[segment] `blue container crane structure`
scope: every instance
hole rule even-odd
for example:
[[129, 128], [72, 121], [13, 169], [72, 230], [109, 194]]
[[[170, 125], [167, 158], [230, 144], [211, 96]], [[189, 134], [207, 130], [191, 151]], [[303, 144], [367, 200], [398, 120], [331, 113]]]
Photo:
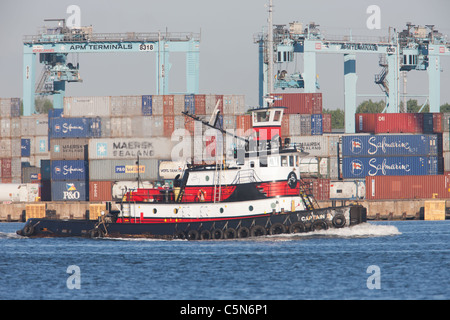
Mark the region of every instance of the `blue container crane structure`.
[[[180, 33], [166, 32], [140, 33], [135, 32], [119, 33], [93, 33], [92, 27], [70, 28], [66, 26], [65, 19], [49, 19], [45, 22], [59, 22], [56, 27], [43, 27], [39, 35], [24, 36], [23, 45], [23, 103], [25, 116], [35, 113], [35, 95], [52, 95], [54, 108], [59, 109], [63, 108], [63, 99], [65, 95], [67, 82], [82, 82], [79, 70], [79, 63], [68, 62], [68, 55], [72, 53], [150, 53], [157, 54], [156, 65], [156, 92], [161, 95], [169, 94], [169, 73], [171, 66], [169, 59], [171, 52], [181, 52], [186, 54], [186, 94], [198, 94], [199, 88], [199, 63], [200, 33], [184, 32]], [[36, 83], [36, 57], [39, 53], [39, 63], [44, 65], [42, 74]]]
[[[391, 28], [389, 36], [375, 40], [365, 37], [344, 36], [338, 37], [325, 36], [320, 32], [319, 25], [312, 23], [304, 25], [298, 22], [293, 22], [288, 25], [272, 25], [273, 37], [272, 42], [274, 47], [270, 49], [268, 32], [264, 32], [254, 35], [254, 42], [259, 45], [259, 87], [260, 105], [263, 106], [263, 97], [269, 97], [273, 92], [268, 88], [281, 89], [293, 88], [298, 89], [303, 88], [305, 93], [314, 93], [319, 87], [316, 69], [316, 54], [342, 54], [344, 58], [345, 124], [345, 133], [355, 133], [356, 93], [357, 76], [356, 69], [356, 54], [380, 54], [380, 61], [379, 65], [383, 68], [379, 74], [375, 76], [375, 83], [381, 87], [387, 99], [387, 107], [385, 111], [391, 113], [399, 113], [399, 102], [400, 72], [416, 70], [428, 71], [429, 85], [428, 97], [430, 105], [430, 112], [439, 112], [440, 106], [440, 76], [441, 70], [440, 61], [441, 57], [450, 56], [450, 45], [447, 41], [445, 36], [438, 32], [431, 24], [424, 27], [407, 24], [407, 28], [400, 33]], [[290, 73], [282, 67], [295, 62], [295, 54], [303, 54], [303, 73], [296, 72]], [[271, 81], [273, 85], [269, 86], [269, 61], [279, 67], [278, 71], [274, 71]]]

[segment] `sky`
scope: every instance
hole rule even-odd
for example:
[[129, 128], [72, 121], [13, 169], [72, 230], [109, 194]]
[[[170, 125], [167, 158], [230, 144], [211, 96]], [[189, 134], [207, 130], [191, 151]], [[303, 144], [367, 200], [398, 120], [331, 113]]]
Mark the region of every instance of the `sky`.
[[[66, 11], [71, 4], [81, 8], [81, 26], [92, 25], [95, 33], [155, 32], [201, 32], [200, 55], [200, 94], [244, 94], [247, 106], [256, 106], [258, 102], [258, 46], [253, 41], [253, 35], [261, 31], [267, 24], [267, 0], [229, 0], [225, 1], [209, 0], [120, 0], [0, 0], [0, 36], [2, 48], [0, 52], [0, 97], [22, 97], [23, 36], [37, 34], [38, 29], [44, 25], [44, 18], [68, 18]], [[313, 1], [295, 0], [274, 0], [273, 24], [288, 24], [294, 21], [306, 23], [316, 22], [324, 35], [357, 35], [372, 37], [387, 36], [390, 26], [402, 31], [408, 22], [418, 25], [434, 24], [439, 31], [450, 36], [450, 0], [317, 0]], [[79, 54], [80, 72], [84, 83], [69, 83], [66, 87], [66, 96], [106, 96], [156, 94], [156, 80], [155, 55], [144, 54], [108, 53], [102, 54]], [[344, 95], [343, 54], [323, 54], [317, 56], [317, 69], [324, 108], [333, 109], [344, 107]], [[380, 100], [381, 90], [374, 82], [374, 75], [381, 72], [376, 54], [357, 54], [357, 94], [374, 96], [358, 97], [358, 103], [367, 99]], [[169, 88], [171, 92], [185, 92], [185, 64], [184, 53], [171, 54], [172, 65]], [[412, 71], [407, 74], [407, 92], [412, 95], [428, 95], [428, 76], [426, 71]], [[441, 105], [450, 100], [450, 57], [443, 57], [441, 61]], [[369, 30], [365, 24], [371, 15], [365, 12], [370, 5], [378, 5], [381, 11], [381, 29]], [[296, 69], [302, 73], [303, 64], [301, 56], [297, 55]], [[426, 98], [418, 97], [419, 102], [424, 102]]]

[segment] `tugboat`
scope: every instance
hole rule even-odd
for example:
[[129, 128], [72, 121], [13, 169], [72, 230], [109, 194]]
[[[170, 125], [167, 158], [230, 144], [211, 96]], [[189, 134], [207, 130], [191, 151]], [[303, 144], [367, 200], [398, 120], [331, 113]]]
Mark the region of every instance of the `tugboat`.
[[[280, 135], [284, 108], [269, 106], [252, 110], [253, 135], [249, 138], [235, 137], [244, 141], [243, 147], [234, 149], [234, 156], [208, 164], [200, 164], [186, 165], [182, 174], [175, 180], [173, 188], [141, 188], [126, 193], [121, 202], [107, 202], [107, 210], [96, 220], [84, 220], [28, 219], [22, 230], [16, 231], [20, 235], [30, 237], [102, 237], [123, 238], [128, 237], [166, 239], [209, 240], [242, 238], [289, 233], [300, 233], [331, 228], [340, 228], [349, 227], [366, 221], [366, 210], [361, 205], [321, 208], [313, 197], [310, 186], [301, 180], [299, 166], [300, 158], [308, 154], [295, 146], [281, 141]], [[209, 122], [204, 121], [195, 116], [184, 112], [184, 115], [227, 134], [227, 131], [216, 127], [219, 113], [217, 107]]]

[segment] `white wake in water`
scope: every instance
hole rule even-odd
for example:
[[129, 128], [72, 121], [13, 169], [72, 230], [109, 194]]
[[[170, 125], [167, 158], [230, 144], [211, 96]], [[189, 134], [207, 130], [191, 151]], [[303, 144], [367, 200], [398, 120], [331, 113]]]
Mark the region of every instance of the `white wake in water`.
[[0, 232], [0, 239], [17, 239], [24, 238], [20, 236], [15, 233], [10, 233]]
[[377, 237], [381, 237], [401, 235], [397, 227], [389, 225], [375, 225], [368, 223], [363, 223], [351, 227], [347, 227], [339, 229], [335, 228], [331, 228], [327, 230], [320, 230], [312, 232], [292, 234], [285, 234], [273, 236], [268, 236], [266, 237], [297, 239], [302, 237], [311, 238], [323, 237], [342, 238], [358, 238]]

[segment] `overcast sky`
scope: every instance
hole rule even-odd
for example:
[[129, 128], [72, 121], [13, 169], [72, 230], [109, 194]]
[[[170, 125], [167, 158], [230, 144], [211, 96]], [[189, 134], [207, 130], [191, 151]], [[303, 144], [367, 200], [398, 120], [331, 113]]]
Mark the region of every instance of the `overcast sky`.
[[[200, 93], [213, 94], [245, 94], [247, 105], [255, 106], [258, 102], [258, 47], [253, 42], [253, 35], [261, 31], [267, 23], [267, 10], [264, 6], [269, 0], [229, 0], [225, 1], [207, 0], [107, 0], [0, 0], [0, 37], [1, 41], [0, 60], [0, 97], [22, 97], [22, 39], [24, 35], [36, 34], [46, 18], [67, 18], [66, 8], [70, 5], [78, 5], [81, 9], [81, 26], [92, 25], [96, 33], [131, 32], [153, 32], [169, 30], [175, 32], [201, 32], [200, 63]], [[293, 21], [318, 23], [324, 35], [344, 35], [387, 36], [389, 26], [403, 31], [407, 22], [421, 25], [434, 24], [439, 31], [450, 36], [450, 0], [317, 0], [313, 1], [297, 0], [274, 0], [274, 24], [288, 24]], [[156, 93], [155, 55], [151, 54], [79, 54], [81, 76], [85, 82], [67, 84], [66, 96], [140, 95]], [[343, 108], [344, 95], [343, 88], [343, 55], [322, 55], [317, 56], [317, 69], [325, 108]], [[378, 54], [357, 54], [358, 94], [382, 94], [381, 90], [373, 83], [374, 75], [382, 71], [378, 64]], [[170, 82], [170, 92], [183, 92], [185, 88], [185, 70], [184, 53], [171, 55], [172, 68]], [[428, 94], [428, 72], [413, 71], [408, 73], [408, 93], [420, 95]], [[450, 102], [450, 56], [442, 59], [441, 88], [441, 103]], [[370, 15], [365, 12], [369, 5], [378, 5], [381, 10], [381, 30], [369, 30], [365, 24]], [[295, 66], [300, 73], [304, 70], [301, 56]], [[380, 100], [379, 96], [371, 99]]]

